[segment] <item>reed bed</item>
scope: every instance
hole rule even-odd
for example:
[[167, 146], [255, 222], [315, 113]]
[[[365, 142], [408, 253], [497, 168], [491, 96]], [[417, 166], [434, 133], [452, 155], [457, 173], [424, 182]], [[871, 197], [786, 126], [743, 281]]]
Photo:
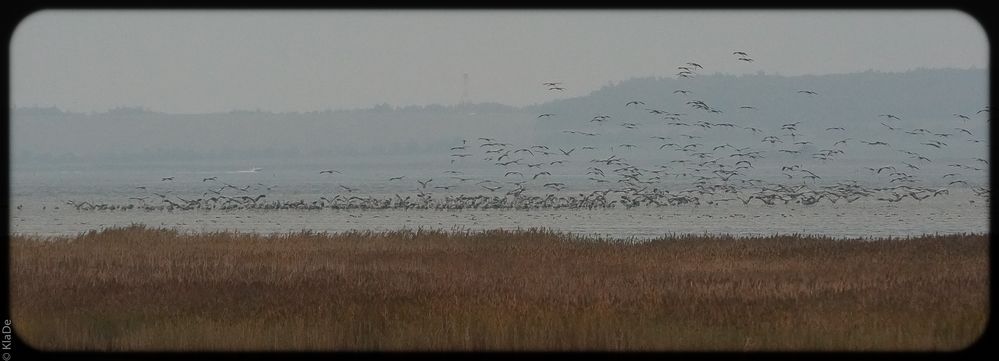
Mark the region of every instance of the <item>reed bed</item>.
[[11, 235], [11, 312], [15, 332], [33, 348], [45, 350], [147, 351], [305, 350], [358, 351], [540, 351], [957, 350], [974, 343], [984, 329], [988, 316], [988, 234], [966, 234], [866, 240], [787, 235], [742, 238], [726, 236], [679, 235], [643, 242], [606, 241], [545, 230], [458, 232], [416, 230], [388, 232], [300, 233], [267, 235], [221, 232], [190, 234], [135, 225], [85, 233], [75, 237], [42, 238]]

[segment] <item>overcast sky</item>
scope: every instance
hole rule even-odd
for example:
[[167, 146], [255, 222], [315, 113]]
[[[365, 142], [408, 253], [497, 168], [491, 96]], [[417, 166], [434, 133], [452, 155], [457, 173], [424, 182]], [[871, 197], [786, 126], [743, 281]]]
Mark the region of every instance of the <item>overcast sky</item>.
[[[686, 61], [703, 64], [702, 74], [778, 73], [784, 75], [844, 73], [871, 70], [896, 72], [919, 68], [987, 68], [989, 47], [985, 32], [973, 18], [958, 11], [674, 11], [666, 10], [468, 11], [450, 10], [196, 11], [44, 11], [31, 15], [20, 24], [11, 40], [11, 88], [13, 106], [55, 106], [70, 111], [91, 112], [122, 106], [137, 106], [168, 113], [197, 113], [260, 109], [280, 112], [369, 107], [383, 102], [394, 105], [457, 104], [462, 98], [462, 74], [468, 73], [468, 101], [490, 101], [519, 106], [551, 100], [551, 94], [540, 83], [560, 80], [567, 89], [561, 97], [582, 96], [611, 82], [646, 76], [672, 77]], [[755, 61], [750, 63], [736, 60], [733, 51], [746, 51]]]

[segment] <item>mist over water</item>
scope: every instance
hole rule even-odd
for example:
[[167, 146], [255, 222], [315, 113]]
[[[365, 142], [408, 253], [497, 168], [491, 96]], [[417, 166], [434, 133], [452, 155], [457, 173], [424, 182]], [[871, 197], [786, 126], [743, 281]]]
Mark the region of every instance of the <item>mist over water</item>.
[[[740, 43], [716, 43], [669, 37], [668, 53], [626, 36], [604, 43], [582, 36], [556, 41], [548, 20], [586, 29], [593, 14], [549, 12], [521, 17], [523, 31], [543, 34], [531, 39], [479, 33], [478, 23], [511, 21], [517, 13], [442, 12], [423, 16], [440, 20], [438, 28], [414, 27], [404, 34], [365, 32], [368, 40], [282, 36], [285, 27], [253, 41], [232, 35], [216, 50], [217, 39], [182, 46], [163, 38], [156, 50], [114, 37], [97, 45], [87, 37], [108, 29], [84, 25], [72, 14], [49, 12], [35, 18], [13, 39], [16, 107], [10, 110], [11, 232], [47, 235], [68, 234], [135, 223], [193, 231], [232, 230], [255, 232], [386, 230], [405, 228], [474, 229], [543, 227], [590, 235], [646, 238], [671, 233], [727, 233], [741, 235], [800, 233], [840, 236], [901, 236], [931, 233], [987, 232], [990, 219], [988, 69], [981, 69], [981, 30], [958, 12], [839, 14], [857, 29], [875, 25], [883, 31], [850, 37], [832, 13], [766, 13], [768, 34], [704, 28], [701, 37], [740, 38]], [[369, 29], [415, 21], [414, 13], [331, 13], [297, 17], [318, 34], [338, 34], [336, 18]], [[606, 11], [606, 22], [629, 26], [590, 34], [608, 41], [620, 29], [641, 40], [668, 30], [680, 13], [645, 14]], [[816, 35], [796, 24], [802, 18], [842, 32], [842, 54], [813, 60], [829, 30]], [[178, 37], [195, 35], [162, 18], [137, 23], [140, 17], [107, 13], [107, 21], [143, 31], [170, 29]], [[954, 23], [920, 36], [950, 40], [909, 43], [914, 28], [901, 38], [885, 22], [896, 24]], [[223, 34], [227, 28], [190, 14], [174, 14], [192, 28], [215, 28], [203, 34]], [[222, 14], [231, 23], [289, 20], [293, 17]], [[689, 15], [750, 26], [736, 12]], [[108, 71], [107, 78], [55, 76], [86, 67]], [[503, 56], [456, 55], [471, 42], [481, 51]], [[71, 33], [82, 49], [37, 45], [63, 42]], [[398, 99], [436, 99], [423, 105], [392, 105]], [[157, 54], [173, 49], [177, 63], [164, 64]], [[421, 42], [403, 41], [421, 32], [438, 34]], [[408, 56], [369, 56], [374, 48]], [[44, 79], [67, 79], [57, 92]], [[204, 50], [202, 55], [187, 54], [188, 45]], [[79, 59], [80, 64], [50, 63], [62, 59]], [[497, 99], [519, 99], [510, 106]], [[101, 104], [126, 104], [97, 110]], [[855, 58], [871, 64], [858, 68]]]
[[[64, 235], [136, 223], [195, 231], [237, 230], [247, 232], [382, 230], [427, 228], [452, 230], [541, 227], [594, 236], [645, 239], [672, 233], [723, 233], [741, 235], [791, 233], [854, 237], [875, 237], [988, 231], [988, 124], [983, 71], [925, 70], [898, 74], [869, 73], [826, 77], [711, 76], [686, 84], [673, 79], [635, 79], [609, 86], [584, 97], [519, 108], [490, 104], [300, 113], [235, 112], [199, 115], [172, 115], [130, 108], [95, 114], [66, 113], [55, 109], [15, 109], [12, 130], [11, 232], [44, 235]], [[681, 87], [692, 89], [716, 112], [692, 107], [690, 97], [667, 90]], [[600, 196], [601, 207], [567, 207], [559, 202]], [[497, 209], [454, 199], [476, 197], [509, 203]], [[732, 91], [753, 82], [766, 91], [743, 96]], [[788, 199], [760, 201], [777, 186]], [[849, 189], [869, 189], [862, 199], [848, 202]], [[680, 204], [653, 206], [642, 194]], [[797, 91], [802, 84], [823, 94], [810, 97]], [[514, 206], [528, 197], [541, 208]], [[928, 86], [898, 96], [914, 82]], [[224, 195], [242, 200], [232, 203], [211, 200]], [[808, 200], [835, 187], [834, 195]], [[865, 84], [857, 91], [844, 79]], [[406, 210], [402, 200], [423, 206]], [[388, 208], [370, 202], [396, 202]], [[642, 99], [643, 107], [624, 105]], [[199, 205], [183, 209], [190, 200]]]
[[[128, 204], [145, 204], [128, 198], [146, 196], [149, 204], [157, 204], [154, 192], [187, 199], [201, 197], [213, 181], [203, 182], [204, 177], [215, 177], [235, 185], [256, 185], [244, 194], [267, 194], [266, 201], [310, 201], [336, 194], [392, 198], [396, 194], [412, 197], [420, 188], [413, 179], [447, 179], [446, 167], [432, 168], [435, 162], [426, 161], [409, 167], [361, 168], [340, 167], [346, 175], [319, 177], [317, 167], [262, 163], [258, 172], [250, 172], [251, 168], [228, 167], [223, 163], [212, 165], [202, 163], [151, 170], [92, 169], [88, 170], [43, 170], [16, 172], [12, 179], [11, 232], [49, 236], [66, 235], [135, 223], [172, 228], [190, 232], [235, 230], [243, 232], [280, 233], [301, 231], [334, 232], [357, 230], [434, 229], [456, 230], [511, 229], [541, 227], [594, 236], [646, 239], [673, 233], [721, 233], [738, 235], [815, 234], [842, 237], [867, 237], [910, 236], [939, 233], [988, 232], [989, 219], [988, 204], [966, 187], [951, 187], [950, 194], [918, 201], [908, 198], [893, 204], [866, 198], [852, 203], [823, 201], [813, 205], [792, 204], [763, 205], [759, 203], [744, 205], [737, 201], [714, 204], [706, 202], [727, 196], [703, 196], [701, 205], [599, 209], [465, 210], [293, 210], [124, 210], [90, 211], [73, 209], [66, 200]], [[588, 193], [598, 188], [580, 177], [565, 176], [548, 179], [567, 182], [567, 189], [554, 193], [561, 195]], [[453, 190], [432, 192], [437, 199], [455, 193], [491, 195], [488, 191], [472, 184]], [[349, 193], [337, 187], [341, 184], [358, 187], [357, 193]], [[461, 176], [486, 179], [470, 169]], [[386, 180], [397, 174], [405, 174], [404, 182]], [[174, 175], [177, 181], [159, 181], [165, 175]], [[147, 190], [134, 189], [139, 184], [148, 186]], [[682, 183], [665, 188], [683, 189]]]

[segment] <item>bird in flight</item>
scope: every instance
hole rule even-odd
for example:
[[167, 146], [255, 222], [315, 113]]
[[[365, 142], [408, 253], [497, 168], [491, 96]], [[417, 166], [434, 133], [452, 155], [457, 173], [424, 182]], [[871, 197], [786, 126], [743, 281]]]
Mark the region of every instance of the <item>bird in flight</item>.
[[881, 173], [881, 171], [886, 170], [896, 171], [895, 167], [891, 166], [885, 166], [878, 168], [876, 171], [877, 175]]
[[633, 104], [637, 105], [639, 104], [644, 105], [645, 103], [641, 101], [630, 101], [624, 106], [628, 106]]
[[802, 93], [810, 95], [817, 95], [817, 93], [813, 91], [807, 90], [799, 90], [798, 93]]
[[393, 177], [389, 178], [389, 181], [398, 180], [400, 180], [404, 178], [406, 176], [400, 176], [396, 177]]
[[544, 113], [546, 114], [542, 114], [537, 117], [539, 118], [546, 117], [550, 117], [556, 114], [548, 113]]
[[546, 82], [542, 85], [549, 87], [553, 87], [563, 84], [560, 82]]
[[164, 177], [160, 180], [163, 181], [173, 181], [174, 179], [174, 177], [172, 176], [170, 177]]
[[330, 174], [334, 173], [343, 174], [339, 171], [337, 170], [333, 170], [332, 169], [328, 170], [323, 170], [319, 172], [319, 174], [323, 174], [326, 173]]
[[737, 60], [749, 62], [753, 62], [754, 60], [750, 58], [746, 57], [741, 57], [737, 59]]
[[737, 52], [733, 52], [733, 55], [735, 55], [748, 56], [748, 54], [744, 52], [740, 51], [735, 51]]
[[551, 173], [547, 172], [542, 172], [535, 174], [532, 178], [532, 179], [536, 179], [538, 176], [545, 175], [551, 175]]

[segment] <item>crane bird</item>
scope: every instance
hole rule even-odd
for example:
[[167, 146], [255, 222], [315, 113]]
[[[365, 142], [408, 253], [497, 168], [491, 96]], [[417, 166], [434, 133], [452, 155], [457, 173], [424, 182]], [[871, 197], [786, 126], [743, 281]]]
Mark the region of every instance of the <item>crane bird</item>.
[[545, 175], [550, 175], [552, 174], [546, 171], [545, 172], [541, 172], [536, 174], [532, 177], [532, 179], [536, 179], [538, 176]]

